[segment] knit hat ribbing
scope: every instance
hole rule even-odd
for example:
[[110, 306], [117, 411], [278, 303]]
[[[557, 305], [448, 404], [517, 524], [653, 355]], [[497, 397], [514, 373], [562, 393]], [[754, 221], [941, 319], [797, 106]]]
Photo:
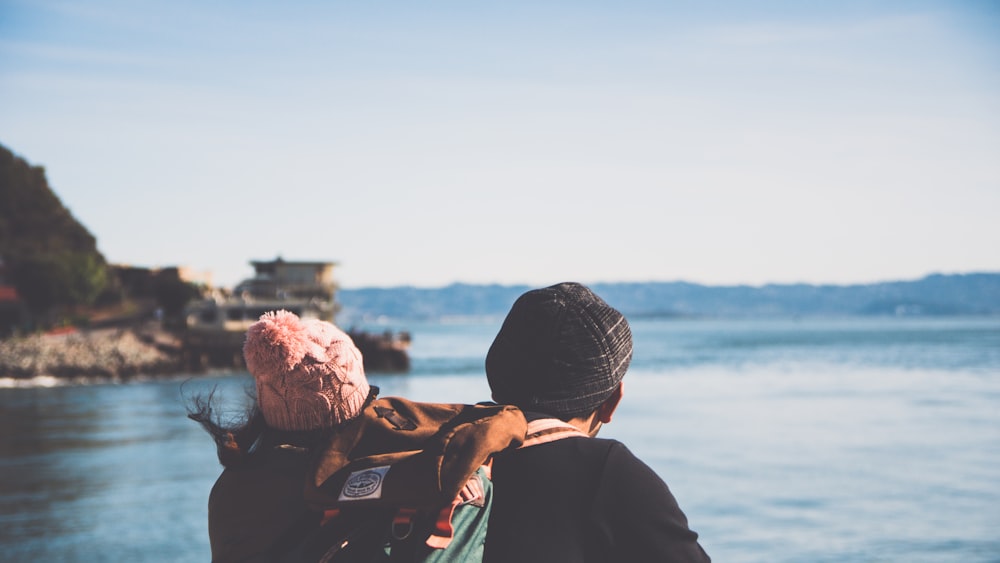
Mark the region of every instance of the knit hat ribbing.
[[317, 320], [303, 320], [287, 310], [266, 313], [248, 329], [244, 349], [246, 365], [256, 382], [258, 404], [268, 425], [279, 430], [310, 430], [330, 427], [358, 416], [369, 393], [369, 387], [364, 373], [362, 356], [349, 336], [331, 323]]
[[622, 314], [610, 306], [588, 288], [578, 283], [564, 283], [525, 293], [513, 304], [486, 357], [486, 374], [496, 402], [516, 405], [521, 408], [567, 418], [589, 414], [610, 397], [624, 376], [632, 358], [632, 336], [628, 323]]

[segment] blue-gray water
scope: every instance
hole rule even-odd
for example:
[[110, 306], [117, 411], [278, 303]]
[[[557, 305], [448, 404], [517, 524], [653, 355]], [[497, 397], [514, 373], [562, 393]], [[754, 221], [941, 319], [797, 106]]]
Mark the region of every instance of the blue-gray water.
[[[625, 384], [626, 397], [618, 414], [601, 435], [623, 440], [668, 482], [713, 559], [722, 562], [791, 562], [916, 561], [999, 562], [1000, 550], [1000, 319], [858, 319], [785, 321], [634, 321], [635, 358]], [[0, 386], [0, 561], [207, 561], [206, 498], [219, 469], [209, 437], [185, 417], [183, 395], [218, 386], [235, 402], [241, 399], [246, 373], [121, 384], [16, 387], [7, 379]], [[481, 363], [499, 322], [406, 325], [413, 334], [413, 372], [403, 376], [370, 376], [388, 394], [435, 401], [473, 402], [489, 398]]]

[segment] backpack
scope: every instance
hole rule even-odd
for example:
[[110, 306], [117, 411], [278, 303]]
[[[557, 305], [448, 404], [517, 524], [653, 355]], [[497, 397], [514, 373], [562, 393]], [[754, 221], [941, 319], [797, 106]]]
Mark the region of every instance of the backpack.
[[481, 560], [492, 494], [488, 463], [494, 453], [519, 446], [525, 437], [527, 424], [522, 413], [515, 407], [490, 404], [475, 405], [423, 403], [390, 397], [371, 400], [356, 418], [337, 428], [318, 452], [303, 489], [307, 506], [324, 514], [320, 524], [281, 560], [286, 561], [318, 561], [326, 563], [385, 561], [459, 562]]

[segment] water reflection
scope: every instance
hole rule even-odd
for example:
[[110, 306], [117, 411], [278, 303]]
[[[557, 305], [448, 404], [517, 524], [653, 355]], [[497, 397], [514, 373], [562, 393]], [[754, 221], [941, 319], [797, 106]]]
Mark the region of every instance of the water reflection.
[[130, 559], [113, 548], [117, 545], [126, 551], [137, 549], [136, 534], [173, 534], [172, 542], [188, 542], [182, 549], [190, 553], [190, 544], [205, 544], [206, 494], [219, 470], [211, 443], [195, 424], [186, 419], [178, 382], [0, 390], [0, 453], [0, 542], [3, 560], [43, 560], [50, 554], [61, 559], [68, 553], [87, 554], [87, 559], [103, 556], [93, 552], [97, 545], [110, 560]]

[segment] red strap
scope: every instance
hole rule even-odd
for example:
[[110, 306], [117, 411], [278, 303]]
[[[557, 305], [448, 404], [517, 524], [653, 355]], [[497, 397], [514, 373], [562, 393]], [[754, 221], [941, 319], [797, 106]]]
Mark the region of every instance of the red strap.
[[485, 492], [483, 484], [478, 474], [472, 474], [451, 504], [441, 509], [437, 516], [433, 530], [425, 544], [432, 548], [443, 549], [449, 545], [454, 535], [454, 529], [452, 525], [452, 519], [456, 508], [464, 504], [471, 504], [481, 507], [485, 506]]
[[426, 540], [426, 545], [432, 548], [443, 549], [449, 545], [454, 535], [454, 530], [451, 521], [455, 508], [461, 504], [461, 500], [458, 496], [451, 504], [441, 509], [438, 513], [432, 533]]
[[324, 510], [322, 518], [320, 522], [320, 526], [324, 525], [331, 520], [339, 516], [340, 512], [340, 508], [334, 508], [332, 509]]
[[397, 511], [393, 519], [392, 526], [392, 534], [394, 538], [399, 540], [406, 539], [412, 533], [414, 520], [417, 513], [417, 509], [409, 507], [400, 507]]

